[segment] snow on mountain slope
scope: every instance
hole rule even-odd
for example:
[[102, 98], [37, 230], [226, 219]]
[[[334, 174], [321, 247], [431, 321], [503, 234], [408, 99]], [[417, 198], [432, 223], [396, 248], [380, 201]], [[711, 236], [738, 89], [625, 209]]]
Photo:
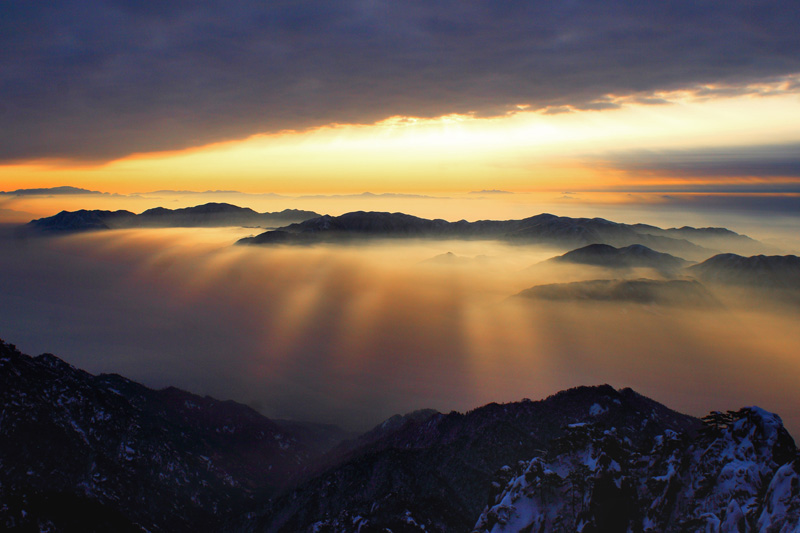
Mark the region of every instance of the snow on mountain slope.
[[0, 529], [25, 531], [40, 528], [63, 531], [77, 518], [81, 527], [74, 530], [93, 530], [82, 510], [108, 517], [94, 529], [112, 531], [147, 529], [151, 531], [194, 531], [199, 527], [215, 529], [228, 514], [242, 512], [247, 505], [275, 494], [310, 462], [309, 444], [244, 405], [199, 396], [173, 388], [154, 390], [117, 375], [92, 376], [47, 353], [34, 358], [21, 354], [14, 346], [0, 342]]
[[570, 434], [551, 453], [522, 462], [508, 470], [507, 480], [492, 503], [484, 510], [475, 527], [478, 532], [562, 531], [600, 532], [605, 531], [772, 531], [791, 532], [800, 531], [800, 465], [795, 444], [778, 417], [755, 406], [735, 412], [713, 413], [704, 419], [706, 425], [695, 440], [669, 429], [657, 437], [648, 451], [634, 446], [615, 429], [602, 431], [593, 424], [572, 425]]

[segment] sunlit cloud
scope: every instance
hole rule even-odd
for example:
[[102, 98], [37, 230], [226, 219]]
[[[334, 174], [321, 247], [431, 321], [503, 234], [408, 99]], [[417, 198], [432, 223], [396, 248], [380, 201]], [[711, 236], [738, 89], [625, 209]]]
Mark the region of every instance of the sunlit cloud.
[[[391, 117], [433, 118], [460, 115], [494, 118], [523, 110], [608, 109], [621, 105], [617, 98], [660, 98], [659, 93], [684, 90], [705, 98], [753, 93], [753, 88], [800, 72], [800, 47], [792, 21], [799, 16], [792, 2], [761, 3], [687, 4], [673, 1], [642, 5], [623, 2], [523, 3], [472, 6], [451, 2], [404, 5], [352, 1], [275, 4], [244, 1], [219, 3], [67, 2], [45, 6], [22, 3], [4, 7], [0, 30], [3, 53], [0, 160], [13, 161], [45, 159], [99, 162], [123, 158], [132, 154], [184, 149], [286, 131], [300, 132], [332, 124], [374, 125]], [[780, 91], [795, 91], [796, 80], [787, 78]]]

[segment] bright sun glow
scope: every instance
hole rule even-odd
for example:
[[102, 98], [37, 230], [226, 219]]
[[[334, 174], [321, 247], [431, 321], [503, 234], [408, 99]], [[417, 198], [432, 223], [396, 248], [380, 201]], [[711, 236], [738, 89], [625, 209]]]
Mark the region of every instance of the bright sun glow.
[[434, 119], [392, 117], [369, 126], [335, 125], [309, 131], [257, 136], [183, 151], [136, 155], [99, 166], [32, 164], [11, 165], [0, 168], [6, 189], [75, 183], [85, 187], [127, 193], [158, 189], [165, 181], [189, 190], [228, 188], [250, 192], [315, 193], [390, 192], [462, 192], [475, 189], [494, 188], [521, 191], [599, 188], [618, 185], [635, 178], [587, 160], [620, 150], [651, 150], [799, 142], [800, 99], [797, 94], [753, 95], [710, 99], [681, 92], [660, 94], [663, 105], [642, 105], [618, 97], [621, 108], [601, 111], [571, 111], [554, 114], [521, 110], [514, 114], [492, 118], [478, 118], [468, 115], [450, 115]]

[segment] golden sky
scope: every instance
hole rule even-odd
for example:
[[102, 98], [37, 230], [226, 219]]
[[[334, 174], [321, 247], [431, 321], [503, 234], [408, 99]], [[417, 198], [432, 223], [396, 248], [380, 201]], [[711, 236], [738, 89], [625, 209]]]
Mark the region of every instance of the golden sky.
[[[234, 190], [253, 193], [275, 192], [288, 194], [382, 192], [441, 194], [497, 189], [517, 192], [595, 190], [645, 185], [774, 181], [776, 176], [724, 176], [692, 175], [691, 169], [678, 175], [643, 163], [636, 172], [617, 164], [618, 157], [657, 152], [725, 148], [757, 151], [759, 147], [800, 143], [800, 92], [783, 91], [776, 93], [705, 97], [689, 92], [661, 93], [659, 105], [645, 104], [617, 97], [619, 108], [602, 110], [564, 109], [557, 113], [525, 111], [494, 118], [480, 118], [467, 114], [428, 119], [395, 116], [372, 125], [335, 125], [303, 131], [260, 135], [178, 151], [137, 154], [105, 162], [92, 163], [57, 160], [41, 160], [0, 166], [0, 186], [4, 190], [70, 185], [99, 191], [125, 194], [163, 189], [184, 190]], [[785, 176], [792, 182], [799, 176]]]

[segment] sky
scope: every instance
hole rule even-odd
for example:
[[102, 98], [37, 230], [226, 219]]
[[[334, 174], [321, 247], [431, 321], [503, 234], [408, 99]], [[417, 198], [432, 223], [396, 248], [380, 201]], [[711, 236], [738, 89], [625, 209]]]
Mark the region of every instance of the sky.
[[687, 195], [718, 202], [795, 210], [800, 190], [800, 7], [794, 1], [536, 2], [393, 2], [368, 0], [268, 2], [92, 1], [3, 2], [0, 16], [0, 190], [69, 185], [105, 192], [126, 194], [158, 190], [236, 190], [249, 193], [332, 194], [371, 192], [446, 194], [496, 189], [522, 193], [546, 192], [556, 199], [566, 191], [594, 198], [603, 193], [637, 193], [624, 202]]

